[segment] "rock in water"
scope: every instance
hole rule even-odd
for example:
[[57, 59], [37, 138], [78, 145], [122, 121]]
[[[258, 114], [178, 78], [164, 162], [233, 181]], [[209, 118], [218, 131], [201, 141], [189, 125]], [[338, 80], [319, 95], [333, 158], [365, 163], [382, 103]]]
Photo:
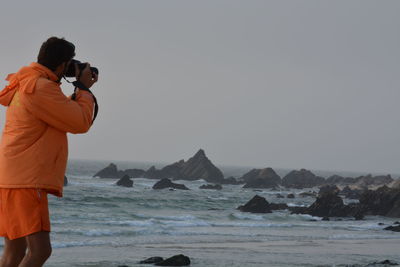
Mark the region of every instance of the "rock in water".
[[68, 184], [68, 180], [66, 176], [64, 176], [64, 186], [67, 186]]
[[300, 189], [305, 188], [309, 188], [321, 185], [325, 183], [326, 182], [324, 178], [320, 177], [317, 176], [310, 171], [309, 170], [301, 169], [300, 171], [294, 170], [292, 171], [288, 174], [282, 179], [282, 185], [288, 188], [296, 188]]
[[117, 167], [115, 164], [111, 163], [110, 164], [110, 165], [96, 173], [93, 177], [108, 178], [119, 178], [118, 173]]
[[393, 189], [386, 186], [383, 186], [374, 191], [370, 190], [366, 191], [360, 196], [359, 201], [361, 207], [365, 210], [367, 215], [377, 215], [391, 217], [400, 217], [400, 189]]
[[186, 186], [182, 184], [178, 184], [174, 183], [169, 179], [167, 178], [163, 178], [165, 179], [162, 179], [153, 185], [153, 189], [157, 189], [156, 190], [160, 189], [169, 188], [173, 188], [183, 190], [189, 190]]
[[238, 209], [243, 212], [260, 213], [270, 213], [272, 212], [269, 204], [267, 200], [263, 197], [261, 197], [257, 195], [256, 194], [253, 198], [244, 205], [238, 207], [237, 209]]
[[165, 260], [155, 264], [157, 266], [186, 266], [190, 265], [190, 258], [181, 254], [179, 254], [166, 259]]
[[153, 264], [161, 262], [164, 260], [162, 257], [157, 257], [157, 256], [155, 257], [151, 257], [146, 259], [139, 262], [141, 264]]
[[281, 184], [281, 180], [280, 176], [276, 174], [274, 170], [271, 168], [266, 168], [262, 169], [254, 169], [250, 171], [241, 177], [240, 180], [242, 180], [246, 182], [246, 184], [242, 187], [245, 188], [273, 188], [277, 187]]
[[383, 229], [385, 230], [389, 230], [397, 232], [400, 232], [400, 225], [392, 225], [394, 226], [389, 226]]
[[133, 187], [133, 181], [128, 177], [130, 176], [126, 175], [124, 176], [119, 180], [118, 180], [116, 184], [119, 186], [129, 187]]
[[336, 185], [331, 185], [327, 184], [329, 185], [325, 185], [319, 188], [319, 191], [318, 195], [323, 195], [321, 194], [330, 193], [337, 194], [341, 191], [340, 190]]
[[349, 211], [344, 204], [342, 198], [333, 192], [328, 192], [317, 197], [316, 201], [309, 207], [307, 208], [305, 213], [315, 216], [322, 217], [344, 217], [348, 216]]
[[222, 190], [222, 186], [218, 184], [213, 185], [211, 184], [206, 184], [208, 185], [203, 185], [198, 188], [203, 189], [209, 189], [218, 190]]
[[209, 160], [205, 154], [204, 150], [200, 149], [196, 154], [185, 163], [184, 163], [182, 168], [180, 172], [182, 179], [188, 180], [192, 180], [203, 179], [210, 183], [223, 183], [224, 177], [221, 171]]

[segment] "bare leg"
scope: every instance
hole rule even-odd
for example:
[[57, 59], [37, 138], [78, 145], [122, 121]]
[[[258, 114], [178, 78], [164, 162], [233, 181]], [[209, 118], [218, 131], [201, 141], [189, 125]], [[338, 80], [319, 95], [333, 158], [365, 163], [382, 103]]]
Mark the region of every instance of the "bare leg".
[[25, 238], [27, 243], [28, 248], [28, 252], [23, 259], [19, 266], [20, 267], [41, 267], [50, 256], [52, 251], [49, 232], [38, 232], [28, 236]]
[[16, 239], [12, 240], [7, 239], [9, 238], [4, 238], [4, 249], [2, 257], [0, 261], [0, 267], [18, 267], [18, 266], [24, 257], [25, 255], [27, 246], [26, 241], [24, 237]]

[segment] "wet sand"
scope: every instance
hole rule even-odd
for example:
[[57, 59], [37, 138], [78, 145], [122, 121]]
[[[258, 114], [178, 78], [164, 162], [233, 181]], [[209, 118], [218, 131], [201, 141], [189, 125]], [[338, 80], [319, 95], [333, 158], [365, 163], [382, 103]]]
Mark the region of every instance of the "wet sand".
[[194, 243], [181, 245], [173, 244], [142, 244], [137, 246], [121, 247], [110, 247], [106, 246], [62, 248], [54, 249], [53, 254], [47, 266], [68, 266], [67, 264], [83, 266], [118, 266], [118, 264], [126, 264], [130, 266], [150, 266], [137, 264], [139, 260], [154, 256], [161, 256], [166, 257], [182, 253], [190, 257], [192, 261], [192, 266], [269, 266], [273, 267], [284, 266], [330, 266], [350, 264], [366, 264], [387, 259], [400, 262], [400, 239], [365, 239], [363, 240], [328, 240], [302, 241], [237, 242], [227, 243]]

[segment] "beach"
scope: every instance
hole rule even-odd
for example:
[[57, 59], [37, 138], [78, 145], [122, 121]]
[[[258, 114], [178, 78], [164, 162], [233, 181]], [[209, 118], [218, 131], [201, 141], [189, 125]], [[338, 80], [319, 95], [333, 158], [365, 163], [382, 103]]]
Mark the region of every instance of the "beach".
[[[168, 257], [179, 254], [183, 254], [191, 258], [192, 266], [283, 266], [365, 266], [369, 263], [386, 260], [400, 262], [399, 250], [400, 234], [382, 229], [391, 224], [397, 219], [377, 216], [366, 216], [364, 220], [356, 221], [352, 218], [331, 218], [330, 222], [305, 214], [291, 214], [287, 209], [264, 214], [256, 214], [238, 211], [237, 207], [244, 204], [257, 194], [274, 203], [285, 203], [290, 206], [308, 206], [316, 199], [312, 197], [300, 197], [300, 193], [310, 189], [255, 190], [242, 188], [242, 185], [223, 185], [223, 190], [203, 190], [198, 188], [207, 182], [202, 180], [190, 181], [179, 180], [175, 182], [184, 184], [191, 190], [155, 190], [151, 188], [157, 180], [142, 178], [135, 178], [133, 188], [115, 186], [117, 179], [92, 178], [94, 173], [109, 163], [103, 162], [74, 161], [69, 164], [67, 173], [69, 184], [65, 189], [63, 198], [49, 197], [52, 231], [51, 236], [53, 248], [53, 254], [45, 266], [150, 266], [137, 264], [141, 260], [155, 256]], [[226, 176], [247, 172], [248, 168], [221, 168]], [[122, 168], [147, 166], [131, 163], [116, 163]], [[285, 197], [290, 193], [296, 195], [293, 199]], [[285, 198], [278, 198], [277, 193]], [[346, 203], [352, 201], [345, 199]]]
[[273, 267], [290, 266], [346, 266], [352, 264], [368, 265], [372, 262], [390, 259], [400, 261], [399, 253], [399, 239], [388, 240], [380, 239], [356, 240], [331, 240], [295, 241], [244, 242], [214, 243], [193, 243], [181, 245], [173, 244], [149, 244], [131, 245], [127, 247], [115, 247], [75, 248], [56, 249], [47, 266], [116, 266], [124, 264], [131, 266], [150, 266], [143, 264], [137, 264], [138, 261], [148, 257], [157, 255], [166, 257], [180, 253], [190, 256], [192, 262], [191, 266], [269, 266]]

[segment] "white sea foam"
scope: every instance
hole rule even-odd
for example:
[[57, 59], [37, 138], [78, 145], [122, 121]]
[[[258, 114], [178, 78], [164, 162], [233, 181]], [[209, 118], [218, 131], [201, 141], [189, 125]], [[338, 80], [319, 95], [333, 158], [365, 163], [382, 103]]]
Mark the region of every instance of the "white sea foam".
[[52, 247], [55, 248], [63, 248], [72, 247], [91, 246], [98, 246], [110, 244], [110, 242], [100, 241], [95, 240], [92, 240], [88, 241], [79, 241], [61, 242], [52, 242]]
[[230, 215], [237, 219], [246, 220], [265, 220], [264, 216], [263, 215], [259, 215], [247, 213], [233, 213]]
[[203, 221], [199, 220], [195, 221], [167, 221], [163, 220], [165, 221], [158, 221], [162, 224], [167, 226], [180, 227], [191, 227], [206, 226], [210, 226], [210, 223]]
[[100, 229], [64, 229], [62, 230], [56, 230], [53, 232], [60, 234], [76, 234], [91, 237], [110, 236], [129, 235], [136, 234], [136, 231], [128, 230], [120, 230]]
[[139, 214], [135, 214], [135, 216], [142, 218], [154, 219], [163, 220], [170, 220], [179, 221], [196, 220], [197, 218], [198, 217], [191, 215], [171, 216], [165, 216], [149, 215]]
[[154, 219], [149, 219], [144, 221], [134, 220], [123, 220], [119, 221], [113, 220], [105, 221], [102, 223], [109, 225], [129, 226], [135, 226], [142, 227], [154, 225], [155, 221]]

